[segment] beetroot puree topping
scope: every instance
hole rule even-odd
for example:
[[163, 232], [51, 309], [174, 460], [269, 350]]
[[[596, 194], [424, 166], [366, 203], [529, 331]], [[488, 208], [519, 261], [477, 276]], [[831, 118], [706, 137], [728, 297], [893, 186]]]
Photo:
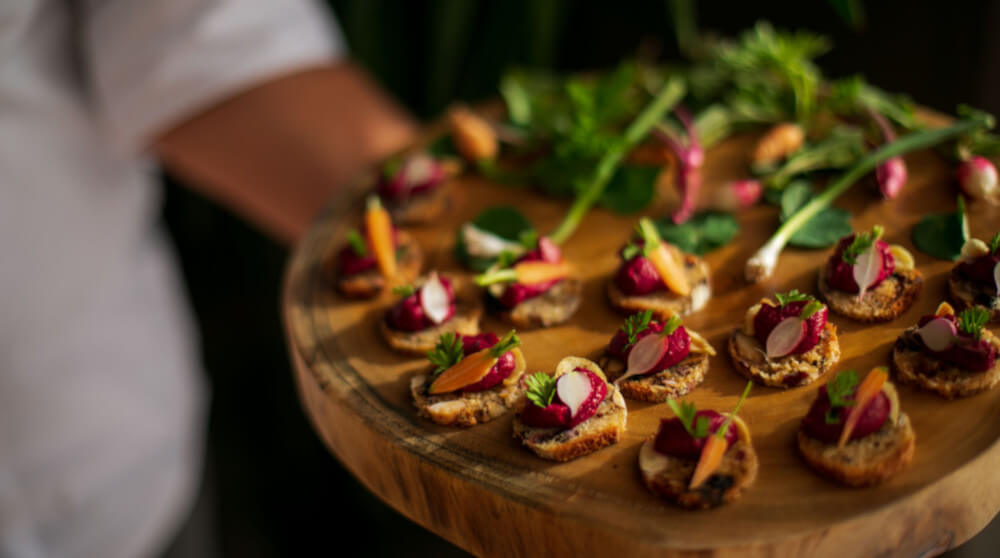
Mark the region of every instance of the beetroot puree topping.
[[943, 351], [934, 351], [927, 347], [919, 335], [915, 336], [919, 341], [922, 350], [927, 354], [944, 361], [952, 363], [964, 370], [972, 372], [984, 372], [991, 369], [996, 363], [998, 352], [996, 347], [983, 339], [977, 340], [972, 336], [958, 328], [958, 321], [955, 315], [938, 316], [934, 315], [925, 315], [918, 321], [918, 327], [922, 327], [933, 319], [940, 318], [946, 319], [954, 323], [958, 332], [958, 337], [953, 345]]
[[[513, 308], [527, 299], [539, 296], [561, 281], [561, 278], [551, 281], [529, 285], [514, 283], [508, 285], [499, 299], [500, 303], [507, 308]], [[546, 237], [540, 237], [536, 248], [522, 255], [515, 263], [534, 261], [540, 261], [554, 263], [562, 261], [562, 255], [558, 246]]]
[[[690, 337], [683, 326], [678, 326], [674, 332], [666, 337], [668, 348], [661, 360], [646, 373], [659, 372], [677, 364], [690, 354]], [[608, 353], [614, 357], [626, 361], [634, 345], [625, 346], [628, 340], [624, 331], [619, 330], [612, 338], [609, 344]], [[645, 329], [636, 335], [636, 342], [653, 333], [660, 334], [664, 328], [664, 323], [652, 320]]]
[[380, 176], [376, 189], [379, 196], [386, 200], [396, 202], [404, 200], [411, 196], [430, 192], [443, 182], [444, 172], [441, 165], [428, 156], [418, 155], [406, 160], [396, 169], [384, 169]]
[[[802, 426], [806, 434], [813, 438], [830, 443], [837, 443], [843, 430], [847, 415], [847, 408], [840, 407], [835, 411], [837, 420], [834, 424], [827, 423], [826, 417], [831, 405], [825, 385], [819, 389], [817, 398], [813, 403], [803, 421]], [[882, 427], [890, 413], [890, 402], [884, 392], [879, 392], [866, 407], [851, 433], [849, 440], [857, 440], [877, 431]], [[853, 400], [854, 394], [847, 398]]]
[[[709, 437], [713, 435], [722, 427], [726, 420], [725, 416], [713, 410], [702, 410], [695, 413], [694, 425], [698, 422], [698, 417], [706, 417], [709, 421], [708, 434], [702, 438], [695, 438], [688, 433], [680, 419], [676, 417], [661, 420], [661, 424], [654, 440], [654, 449], [661, 454], [690, 459], [698, 459], [703, 448]], [[735, 425], [731, 424], [725, 435], [727, 447], [732, 445], [737, 441], [738, 433]]]
[[590, 397], [578, 409], [576, 416], [570, 416], [570, 408], [559, 399], [558, 393], [554, 395], [551, 403], [543, 409], [528, 399], [521, 414], [521, 421], [530, 426], [542, 428], [572, 428], [593, 416], [607, 395], [608, 387], [606, 381], [596, 374], [586, 368], [578, 367], [573, 371], [585, 374], [590, 381], [592, 391]]
[[[373, 269], [378, 265], [371, 244], [366, 231], [363, 229], [361, 233], [365, 241], [367, 254], [363, 255], [358, 254], [349, 243], [340, 249], [337, 256], [338, 270], [340, 275], [346, 276], [355, 275]], [[395, 248], [398, 244], [398, 230], [393, 226], [393, 244]]]
[[989, 286], [994, 286], [994, 270], [1000, 260], [1000, 247], [992, 253], [982, 255], [972, 260], [960, 262], [956, 268], [956, 272], [961, 276], [974, 282]]
[[[854, 242], [855, 234], [840, 239], [833, 255], [829, 261], [827, 275], [829, 284], [836, 289], [850, 293], [860, 293], [860, 288], [854, 278], [853, 265], [843, 260], [843, 252]], [[889, 244], [882, 240], [876, 240], [873, 247], [882, 257], [882, 269], [873, 284], [868, 288], [874, 288], [891, 275], [895, 267], [895, 261], [890, 251]]]
[[[395, 329], [405, 331], [420, 331], [437, 325], [424, 313], [421, 296], [423, 289], [417, 289], [414, 293], [404, 298], [389, 310], [387, 317], [388, 324]], [[448, 295], [449, 300], [448, 311], [444, 319], [445, 322], [454, 315], [456, 308], [453, 286], [448, 278], [438, 277]]]
[[[483, 378], [475, 383], [464, 387], [459, 391], [466, 393], [483, 391], [494, 387], [508, 378], [516, 366], [516, 360], [512, 351], [508, 351], [499, 356], [497, 362]], [[496, 334], [490, 332], [477, 335], [461, 336], [464, 356], [468, 356], [482, 350], [496, 345], [499, 340]]]
[[[765, 302], [761, 306], [760, 310], [754, 318], [754, 335], [761, 344], [766, 346], [767, 339], [773, 329], [787, 317], [801, 316], [803, 308], [810, 302], [808, 300], [790, 302], [783, 306], [773, 306]], [[789, 354], [801, 354], [809, 351], [818, 343], [827, 320], [828, 309], [825, 305], [806, 320], [807, 328], [806, 334], [798, 345]]]
[[[641, 251], [628, 260], [624, 255], [624, 247], [619, 253], [623, 261], [615, 276], [615, 283], [622, 292], [629, 296], [639, 296], [666, 289], [666, 286], [650, 260], [643, 255]], [[632, 244], [640, 248], [644, 245], [644, 239], [632, 239]]]

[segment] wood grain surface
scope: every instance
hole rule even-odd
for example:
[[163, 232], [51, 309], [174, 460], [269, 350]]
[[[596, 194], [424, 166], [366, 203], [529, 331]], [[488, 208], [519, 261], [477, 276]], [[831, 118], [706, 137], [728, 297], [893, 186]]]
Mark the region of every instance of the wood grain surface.
[[[637, 470], [638, 445], [655, 431], [660, 419], [671, 414], [666, 405], [629, 401], [628, 430], [620, 444], [565, 464], [546, 463], [518, 445], [511, 435], [511, 415], [470, 429], [440, 427], [417, 417], [408, 390], [409, 377], [425, 369], [426, 362], [391, 353], [375, 327], [394, 298], [390, 293], [369, 302], [348, 301], [336, 295], [319, 271], [340, 245], [347, 228], [358, 224], [362, 203], [357, 187], [336, 200], [297, 249], [288, 269], [283, 304], [288, 339], [305, 408], [329, 448], [371, 491], [410, 518], [478, 556], [522, 556], [930, 556], [956, 546], [983, 528], [1000, 508], [1000, 389], [952, 403], [905, 386], [899, 388], [903, 410], [911, 417], [917, 436], [916, 456], [909, 469], [877, 488], [847, 489], [818, 476], [803, 463], [795, 449], [795, 433], [820, 383], [789, 390], [755, 387], [741, 414], [752, 430], [761, 465], [757, 481], [739, 502], [708, 512], [680, 511], [645, 491]], [[909, 237], [913, 225], [927, 212], [953, 211], [957, 191], [948, 165], [930, 151], [906, 157], [911, 178], [901, 199], [882, 203], [871, 184], [859, 184], [836, 204], [851, 211], [856, 230], [884, 224], [888, 241], [910, 247], [926, 280], [915, 306], [892, 323], [867, 326], [830, 314], [840, 331], [843, 356], [836, 370], [887, 365], [892, 344], [901, 331], [942, 301], [950, 264], [916, 252]], [[817, 271], [833, 250], [785, 250], [775, 276], [764, 284], [748, 285], [743, 278], [743, 263], [775, 229], [778, 210], [763, 205], [738, 215], [742, 229], [737, 241], [708, 255], [715, 294], [706, 309], [687, 318], [685, 324], [705, 335], [718, 351], [705, 382], [688, 397], [701, 408], [731, 409], [746, 381], [733, 370], [724, 347], [730, 333], [741, 324], [745, 309], [766, 295], [794, 288], [816, 294]], [[616, 251], [627, 238], [638, 218], [594, 210], [563, 248], [584, 279], [585, 303], [567, 325], [521, 334], [529, 371], [551, 370], [564, 355], [598, 357], [624, 318], [609, 306], [603, 290], [617, 264]], [[491, 185], [473, 176], [454, 181], [455, 208], [442, 222], [413, 232], [428, 254], [427, 269], [460, 271], [452, 255], [456, 227], [491, 204], [514, 203], [544, 232], [553, 229], [567, 208], [566, 200], [547, 199], [529, 190]], [[704, 170], [707, 189], [744, 176], [753, 136], [738, 136], [709, 152]], [[969, 210], [973, 236], [988, 237], [1000, 223], [1000, 211], [974, 203]], [[662, 215], [675, 202], [667, 187], [649, 214]], [[501, 333], [510, 327], [488, 317], [483, 328]]]

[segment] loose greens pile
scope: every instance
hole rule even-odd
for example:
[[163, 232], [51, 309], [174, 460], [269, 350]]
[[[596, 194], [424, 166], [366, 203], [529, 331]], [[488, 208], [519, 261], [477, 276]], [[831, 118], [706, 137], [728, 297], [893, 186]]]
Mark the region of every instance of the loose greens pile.
[[[884, 92], [856, 76], [835, 80], [825, 78], [814, 61], [832, 46], [826, 38], [805, 31], [783, 32], [763, 22], [734, 39], [719, 39], [698, 35], [685, 37], [688, 63], [661, 67], [640, 61], [626, 61], [611, 72], [564, 76], [518, 69], [503, 75], [499, 89], [507, 108], [505, 121], [496, 123], [503, 156], [499, 161], [479, 161], [479, 170], [488, 176], [535, 187], [545, 194], [574, 200], [564, 220], [550, 235], [556, 243], [567, 241], [593, 204], [621, 213], [633, 213], [648, 208], [656, 196], [659, 176], [670, 158], [680, 202], [670, 216], [657, 222], [663, 237], [689, 252], [704, 253], [729, 242], [739, 229], [733, 217], [717, 211], [697, 213], [704, 151], [739, 130], [772, 130], [763, 137], [747, 170], [764, 188], [764, 200], [779, 206], [781, 226], [772, 241], [748, 263], [747, 277], [755, 281], [767, 276], [784, 245], [823, 249], [851, 231], [848, 212], [830, 206], [837, 197], [866, 174], [873, 173], [884, 198], [897, 196], [907, 178], [902, 153], [948, 143], [950, 151], [963, 154], [1000, 152], [1000, 139], [986, 132], [993, 122], [989, 115], [970, 110], [960, 114], [966, 118], [948, 129], [925, 130], [914, 114], [913, 104], [904, 96]], [[482, 215], [476, 221], [504, 240], [521, 241], [520, 234], [530, 228], [518, 217], [510, 216], [518, 231], [502, 231]], [[497, 257], [475, 258], [466, 253], [460, 237], [458, 257], [475, 270], [494, 263]], [[814, 189], [832, 173], [842, 173], [822, 194]], [[659, 153], [659, 160], [641, 156]]]

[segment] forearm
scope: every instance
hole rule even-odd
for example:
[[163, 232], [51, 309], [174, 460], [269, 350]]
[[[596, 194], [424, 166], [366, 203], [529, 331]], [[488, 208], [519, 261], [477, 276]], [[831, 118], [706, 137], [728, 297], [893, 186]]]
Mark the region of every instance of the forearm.
[[162, 134], [154, 147], [164, 165], [199, 191], [223, 204], [281, 240], [292, 242], [298, 239], [332, 193], [366, 166], [411, 143], [416, 125], [358, 67], [345, 63], [292, 74], [258, 86], [197, 115]]

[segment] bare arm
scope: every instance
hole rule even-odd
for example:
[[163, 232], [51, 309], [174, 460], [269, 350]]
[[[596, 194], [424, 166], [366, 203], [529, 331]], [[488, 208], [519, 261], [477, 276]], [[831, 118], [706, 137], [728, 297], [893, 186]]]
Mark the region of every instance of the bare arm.
[[333, 66], [317, 68], [282, 77], [237, 95], [161, 134], [155, 145], [157, 155], [168, 168], [204, 194], [224, 204], [279, 239], [290, 243], [302, 236], [312, 218], [338, 187], [367, 165], [407, 145], [415, 135], [415, 123], [379, 89], [361, 69], [347, 62]]

